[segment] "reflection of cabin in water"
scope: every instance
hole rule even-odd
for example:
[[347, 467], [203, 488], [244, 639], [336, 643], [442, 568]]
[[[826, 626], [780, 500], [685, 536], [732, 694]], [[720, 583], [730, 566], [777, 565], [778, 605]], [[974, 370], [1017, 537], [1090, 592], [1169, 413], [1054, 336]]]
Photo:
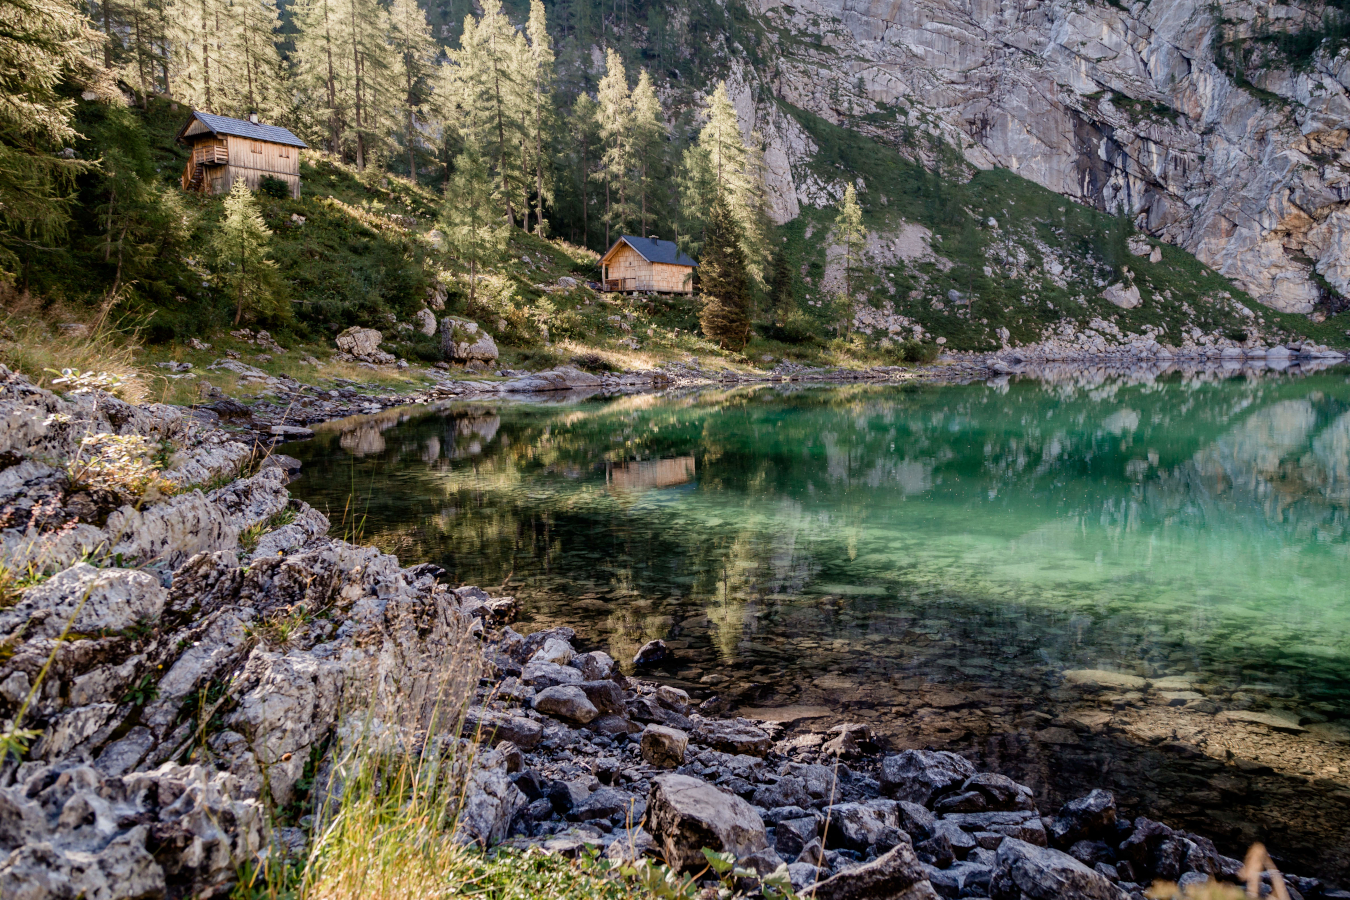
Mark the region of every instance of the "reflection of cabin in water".
[[697, 264], [692, 258], [680, 251], [675, 242], [624, 235], [620, 237], [600, 260], [603, 290], [619, 292], [635, 291], [665, 293], [693, 293], [692, 276]]
[[273, 177], [286, 183], [293, 198], [300, 197], [299, 152], [308, 146], [286, 128], [259, 123], [255, 114], [245, 121], [194, 110], [191, 118], [178, 133], [177, 141], [189, 147], [191, 152], [182, 176], [182, 188], [186, 191], [198, 191], [214, 195], [228, 193], [236, 180], [243, 180], [250, 189], [256, 191], [263, 177]]
[[677, 458], [633, 461], [610, 464], [606, 469], [606, 483], [612, 488], [623, 490], [670, 487], [691, 482], [695, 475], [695, 459], [691, 454]]

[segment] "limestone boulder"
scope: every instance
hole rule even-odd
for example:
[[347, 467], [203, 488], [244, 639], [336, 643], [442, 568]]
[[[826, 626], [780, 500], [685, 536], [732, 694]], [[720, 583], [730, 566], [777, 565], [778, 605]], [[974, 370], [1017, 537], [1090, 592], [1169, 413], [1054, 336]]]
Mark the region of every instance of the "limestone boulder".
[[976, 773], [974, 766], [962, 757], [948, 751], [906, 750], [899, 754], [887, 757], [882, 762], [880, 777], [882, 791], [889, 797], [930, 807], [935, 799], [950, 790], [959, 786]]
[[649, 723], [642, 733], [640, 747], [642, 758], [648, 763], [659, 768], [674, 769], [683, 764], [688, 741], [688, 734], [678, 729]]
[[1142, 304], [1141, 294], [1136, 286], [1132, 284], [1127, 286], [1122, 282], [1118, 282], [1107, 287], [1102, 294], [1104, 299], [1116, 306], [1125, 309], [1134, 309]]
[[600, 716], [600, 711], [591, 703], [586, 694], [579, 685], [556, 685], [544, 689], [535, 695], [532, 701], [533, 708], [539, 712], [579, 724], [587, 724]]
[[990, 887], [993, 900], [1059, 900], [1068, 896], [1085, 900], [1123, 900], [1127, 895], [1101, 874], [1061, 851], [1037, 846], [1012, 838], [1007, 838], [999, 846]]
[[427, 336], [434, 336], [438, 328], [438, 324], [435, 314], [429, 309], [423, 308], [416, 313], [418, 331]]
[[490, 362], [497, 360], [499, 355], [498, 349], [492, 336], [473, 320], [452, 316], [441, 319], [442, 348], [444, 355], [449, 359], [461, 362], [479, 361]]
[[813, 897], [817, 900], [875, 900], [880, 897], [889, 900], [937, 900], [938, 896], [928, 879], [922, 864], [908, 842], [902, 841], [889, 851], [872, 861], [861, 866], [847, 869], [816, 885]]
[[647, 803], [647, 826], [668, 864], [677, 870], [700, 869], [707, 864], [701, 850], [728, 851], [741, 858], [768, 848], [766, 831], [763, 822], [747, 802], [700, 779], [685, 775], [671, 774], [658, 776], [653, 780]]
[[144, 571], [112, 568], [97, 568], [86, 563], [78, 563], [44, 582], [25, 590], [18, 604], [0, 611], [0, 633], [9, 634], [23, 627], [24, 640], [58, 637], [69, 626], [70, 631], [83, 634], [117, 633], [141, 622], [155, 622], [167, 603], [168, 595], [156, 577]]

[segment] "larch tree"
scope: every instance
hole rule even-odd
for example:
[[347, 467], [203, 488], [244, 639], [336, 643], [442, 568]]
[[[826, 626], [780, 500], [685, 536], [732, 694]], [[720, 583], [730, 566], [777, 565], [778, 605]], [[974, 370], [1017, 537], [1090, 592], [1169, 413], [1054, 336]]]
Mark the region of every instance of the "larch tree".
[[279, 283], [276, 263], [269, 258], [269, 247], [271, 234], [252, 195], [243, 179], [235, 181], [224, 203], [224, 216], [210, 241], [218, 277], [226, 287], [235, 303], [234, 325], [238, 326], [247, 314], [254, 316], [275, 312]]
[[294, 19], [297, 27], [294, 54], [297, 86], [313, 108], [323, 109], [323, 124], [328, 152], [337, 155], [341, 154], [347, 118], [347, 110], [338, 88], [343, 56], [340, 49], [341, 20], [338, 7], [340, 0], [300, 0], [295, 7]]
[[496, 176], [498, 201], [508, 222], [515, 222], [513, 197], [519, 193], [520, 171], [519, 154], [523, 142], [520, 132], [520, 96], [515, 61], [519, 58], [515, 30], [501, 7], [500, 0], [483, 0], [481, 17], [466, 16], [460, 48], [452, 53], [454, 91], [461, 116], [460, 127], [466, 143], [473, 146]]
[[843, 288], [836, 302], [837, 313], [841, 316], [840, 334], [849, 333], [852, 314], [854, 279], [861, 265], [866, 236], [862, 218], [862, 211], [858, 203], [855, 188], [849, 183], [839, 204], [839, 210], [834, 222], [834, 238], [842, 247]]
[[394, 0], [389, 10], [390, 38], [393, 48], [392, 68], [402, 107], [402, 127], [410, 177], [415, 184], [417, 179], [416, 150], [419, 141], [418, 123], [425, 118], [437, 69], [439, 49], [432, 38], [425, 14], [414, 0]]
[[93, 92], [100, 101], [117, 102], [122, 98], [109, 74], [89, 52], [99, 52], [103, 38], [82, 11], [69, 0], [6, 0], [0, 7], [0, 93], [4, 96], [0, 106], [0, 275], [10, 274], [33, 241], [48, 242], [64, 231], [76, 175], [95, 164], [56, 155], [80, 137], [72, 124], [75, 102], [59, 89], [65, 80]]
[[751, 326], [751, 301], [746, 262], [737, 223], [724, 196], [717, 196], [708, 212], [703, 249], [698, 271], [702, 301], [699, 313], [700, 327], [706, 337], [717, 342], [724, 349], [742, 350], [748, 340]]
[[283, 93], [283, 68], [276, 41], [281, 25], [275, 0], [236, 0], [231, 5], [232, 45], [229, 49], [234, 79], [227, 92], [234, 95], [233, 111], [238, 114], [258, 113], [267, 118], [273, 118], [284, 108]]
[[590, 212], [591, 200], [589, 188], [594, 174], [593, 170], [600, 155], [600, 142], [597, 123], [598, 103], [583, 91], [574, 101], [569, 117], [570, 130], [573, 137], [571, 152], [575, 175], [575, 188], [579, 196], [582, 231], [580, 243], [584, 246], [590, 247]]
[[493, 178], [481, 154], [471, 146], [458, 156], [448, 189], [441, 219], [451, 252], [469, 268], [469, 300], [471, 307], [476, 301], [476, 284], [481, 270], [497, 261], [504, 249], [509, 228], [494, 211], [497, 201]]
[[631, 179], [632, 159], [633, 103], [622, 58], [611, 48], [606, 53], [606, 73], [599, 83], [597, 95], [597, 118], [600, 136], [604, 147], [599, 176], [604, 180], [606, 192], [605, 239], [607, 247], [611, 241], [611, 227], [616, 227], [620, 233], [632, 219], [629, 188]]
[[[552, 184], [549, 166], [551, 137], [555, 115], [554, 102], [555, 58], [547, 28], [545, 9], [541, 0], [531, 0], [530, 13], [526, 28], [528, 39], [528, 53], [524, 60], [521, 82], [527, 86], [524, 128], [526, 139], [525, 145], [526, 171], [533, 169], [535, 206], [535, 233], [542, 237], [544, 232], [543, 213], [545, 198], [551, 193]], [[525, 228], [529, 231], [528, 208], [525, 214]]]
[[652, 236], [649, 227], [649, 201], [652, 197], [654, 182], [664, 162], [664, 151], [667, 133], [662, 107], [648, 72], [644, 70], [640, 74], [638, 82], [631, 95], [632, 109], [632, 133], [631, 138], [636, 169], [636, 185], [640, 200], [638, 213], [642, 237]]
[[706, 230], [706, 215], [716, 197], [722, 199], [738, 227], [739, 241], [749, 274], [756, 283], [762, 283], [768, 244], [766, 215], [764, 209], [763, 164], [758, 135], [752, 135], [748, 143], [743, 136], [724, 81], [708, 99], [705, 109], [706, 121], [699, 133], [696, 144], [685, 152], [682, 199], [686, 218], [692, 230]]

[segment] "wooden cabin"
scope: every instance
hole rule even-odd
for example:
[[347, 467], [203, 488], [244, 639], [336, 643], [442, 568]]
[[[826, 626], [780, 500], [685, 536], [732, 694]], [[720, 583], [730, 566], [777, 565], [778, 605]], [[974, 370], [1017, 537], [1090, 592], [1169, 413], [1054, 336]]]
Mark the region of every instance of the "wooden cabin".
[[617, 292], [693, 293], [692, 275], [697, 263], [670, 241], [624, 235], [619, 238], [600, 260], [603, 290]]
[[175, 139], [190, 148], [191, 154], [182, 176], [182, 186], [185, 191], [198, 191], [214, 195], [228, 193], [236, 180], [243, 180], [251, 190], [257, 190], [261, 179], [269, 176], [287, 183], [292, 198], [300, 197], [299, 153], [308, 146], [286, 128], [259, 123], [255, 114], [244, 120], [195, 111]]

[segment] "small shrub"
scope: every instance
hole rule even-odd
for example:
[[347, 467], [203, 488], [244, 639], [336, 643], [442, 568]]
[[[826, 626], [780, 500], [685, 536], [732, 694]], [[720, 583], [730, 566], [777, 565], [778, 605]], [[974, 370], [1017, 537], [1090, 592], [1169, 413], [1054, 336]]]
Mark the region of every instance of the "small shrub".
[[618, 369], [608, 360], [596, 352], [586, 352], [572, 358], [572, 363], [582, 370], [589, 372], [614, 372]]
[[788, 343], [799, 344], [813, 343], [819, 340], [818, 329], [815, 322], [807, 315], [799, 310], [794, 310], [785, 319], [780, 329], [781, 335], [780, 339]]
[[935, 361], [939, 353], [939, 349], [937, 345], [914, 340], [908, 340], [885, 348], [884, 355], [889, 362], [895, 363], [928, 364]]
[[271, 176], [263, 176], [259, 182], [259, 192], [274, 199], [283, 200], [290, 197], [290, 188], [284, 180]]

